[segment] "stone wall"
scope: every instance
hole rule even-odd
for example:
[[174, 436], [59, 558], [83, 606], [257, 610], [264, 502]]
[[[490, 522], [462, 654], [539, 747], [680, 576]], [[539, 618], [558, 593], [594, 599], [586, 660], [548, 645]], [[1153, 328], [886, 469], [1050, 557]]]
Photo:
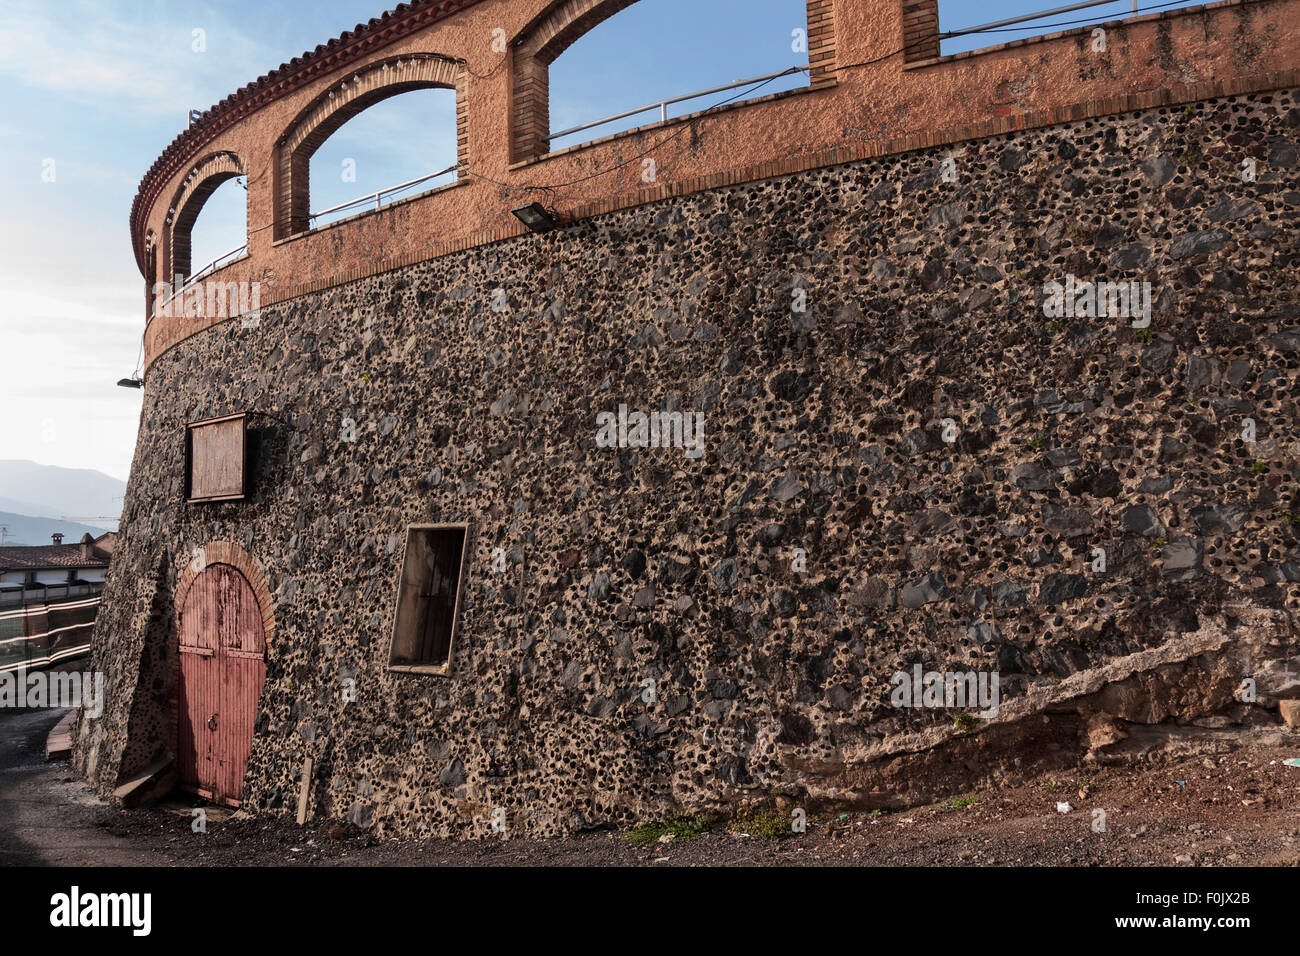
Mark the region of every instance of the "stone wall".
[[[1300, 604], [1300, 504], [1295, 487], [1300, 319], [1296, 241], [1298, 106], [1295, 90], [1129, 114], [851, 164], [676, 199], [461, 253], [275, 305], [253, 329], [232, 320], [188, 338], [154, 362], [93, 664], [110, 675], [104, 718], [83, 722], [77, 760], [104, 789], [167, 749], [176, 642], [170, 598], [194, 548], [222, 540], [243, 548], [266, 570], [276, 617], [245, 796], [252, 810], [289, 812], [304, 757], [315, 758], [310, 810], [388, 832], [486, 835], [493, 808], [505, 808], [512, 829], [539, 835], [787, 794], [808, 804], [904, 804], [1015, 766], [1076, 757], [1130, 721], [1270, 722], [1276, 695], [1297, 696], [1291, 616]], [[403, 529], [412, 522], [472, 522], [469, 570], [450, 678], [387, 671]], [[241, 410], [252, 413], [256, 465], [250, 502], [183, 504], [184, 424]], [[955, 723], [953, 710], [891, 707], [891, 675], [914, 667], [999, 673], [1004, 715]], [[1046, 318], [1043, 286], [1067, 278], [1152, 282], [1151, 328], [1136, 330], [1126, 318]], [[597, 447], [597, 414], [619, 408], [702, 412], [706, 453]], [[1245, 676], [1261, 682], [1258, 703], [1233, 699]], [[1257, 181], [1242, 182], [1244, 159], [1256, 159]], [[508, 555], [504, 574], [491, 570], [496, 548]]]

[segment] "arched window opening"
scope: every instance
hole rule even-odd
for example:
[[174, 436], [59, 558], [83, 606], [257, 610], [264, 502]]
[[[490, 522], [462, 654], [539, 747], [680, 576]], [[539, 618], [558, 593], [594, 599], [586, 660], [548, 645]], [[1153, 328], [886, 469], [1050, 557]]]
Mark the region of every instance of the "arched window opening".
[[158, 273], [158, 253], [156, 232], [152, 229], [148, 229], [145, 236], [145, 294], [146, 314], [151, 314], [154, 298], [154, 286], [160, 279]]
[[[1180, 7], [1203, 5], [1207, 0], [1093, 0], [1066, 2], [1059, 0], [990, 0], [984, 3], [972, 3], [967, 0], [937, 0], [939, 39], [939, 50], [942, 55], [951, 55], [1061, 31], [1096, 26], [1102, 23]], [[924, 50], [912, 50], [909, 59], [924, 58], [914, 55]]]
[[[162, 236], [161, 275], [157, 281], [168, 288], [159, 288], [155, 306], [164, 305], [178, 290], [177, 285], [194, 282], [244, 253], [247, 242], [247, 200], [243, 186], [246, 165], [238, 155], [228, 151], [219, 151], [202, 158], [181, 181], [167, 208]], [[197, 254], [193, 242], [194, 226], [205, 209]], [[220, 189], [224, 195], [215, 203], [209, 202]], [[218, 251], [217, 246], [230, 243]]]
[[352, 116], [320, 145], [309, 160], [310, 228], [317, 228], [457, 181], [457, 93], [451, 89], [425, 88], [389, 97]]
[[[454, 183], [458, 167], [466, 163], [467, 122], [463, 62], [432, 53], [414, 53], [375, 62], [343, 77], [322, 92], [297, 115], [276, 144], [274, 174], [276, 205], [275, 238], [282, 239], [432, 188]], [[354, 128], [318, 164], [313, 161], [317, 152], [349, 121], [388, 99], [420, 91], [433, 91], [431, 97], [400, 97], [405, 102], [379, 110]], [[417, 171], [405, 179], [386, 179], [390, 171], [409, 159]], [[411, 147], [431, 134], [439, 145], [422, 152]], [[338, 188], [355, 187], [363, 178], [378, 185], [369, 193]], [[312, 196], [311, 177], [314, 167], [324, 189]], [[336, 202], [321, 201], [321, 196], [346, 196]], [[368, 145], [367, 132], [379, 138]]]
[[195, 280], [222, 267], [245, 252], [248, 240], [247, 201], [246, 182], [244, 176], [236, 176], [218, 184], [203, 204], [190, 229], [190, 270], [181, 272], [187, 279]]
[[512, 158], [516, 161], [707, 109], [834, 81], [832, 0], [750, 0], [740, 18], [733, 3], [708, 0], [566, 0], [553, 5], [519, 36], [513, 51], [515, 83], [512, 108]]

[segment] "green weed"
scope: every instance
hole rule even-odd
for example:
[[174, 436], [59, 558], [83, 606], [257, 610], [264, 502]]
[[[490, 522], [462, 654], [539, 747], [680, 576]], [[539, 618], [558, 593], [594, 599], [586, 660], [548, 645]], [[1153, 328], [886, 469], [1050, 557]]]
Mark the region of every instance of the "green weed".
[[625, 837], [628, 843], [642, 847], [654, 845], [666, 834], [671, 834], [673, 843], [689, 842], [696, 839], [712, 828], [704, 817], [674, 814], [662, 821], [642, 823], [628, 832]]

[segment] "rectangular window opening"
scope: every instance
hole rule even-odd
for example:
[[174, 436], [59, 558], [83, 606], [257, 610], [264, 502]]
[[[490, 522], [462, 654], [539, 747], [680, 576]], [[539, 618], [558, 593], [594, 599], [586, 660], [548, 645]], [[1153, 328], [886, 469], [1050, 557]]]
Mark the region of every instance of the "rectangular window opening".
[[[1027, 39], [1056, 32], [1097, 26], [1101, 23], [1205, 4], [1206, 0], [1090, 0], [999, 0], [986, 4], [976, 4], [961, 0], [938, 0], [939, 29], [941, 36], [941, 55], [945, 56], [982, 49], [1019, 39]], [[951, 37], [944, 34], [969, 30], [977, 27], [986, 27], [978, 32]]]
[[468, 525], [413, 525], [408, 527], [389, 662], [390, 670], [432, 673], [448, 673], [457, 626], [465, 549], [468, 536]]
[[[691, 115], [790, 91], [811, 89], [814, 60], [826, 41], [828, 11], [815, 0], [765, 0], [737, 18], [735, 4], [686, 0], [661, 0], [655, 3], [620, 3], [618, 12], [589, 27], [553, 61], [548, 59], [538, 72], [542, 103], [535, 108], [548, 128], [539, 149], [543, 155]], [[822, 15], [810, 30], [809, 7]], [[672, 70], [662, 69], [666, 57], [672, 60]], [[678, 25], [689, 22], [693, 28], [684, 32]]]

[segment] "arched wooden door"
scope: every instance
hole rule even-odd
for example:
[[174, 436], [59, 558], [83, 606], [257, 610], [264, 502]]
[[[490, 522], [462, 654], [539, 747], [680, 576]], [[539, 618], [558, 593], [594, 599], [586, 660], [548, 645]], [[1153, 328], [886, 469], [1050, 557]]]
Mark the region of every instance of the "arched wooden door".
[[179, 631], [180, 680], [178, 760], [178, 776], [182, 785], [212, 800], [238, 806], [242, 798], [242, 784], [251, 747], [258, 703], [265, 677], [265, 638], [260, 608], [249, 582], [232, 566], [213, 563], [194, 579], [180, 612]]

